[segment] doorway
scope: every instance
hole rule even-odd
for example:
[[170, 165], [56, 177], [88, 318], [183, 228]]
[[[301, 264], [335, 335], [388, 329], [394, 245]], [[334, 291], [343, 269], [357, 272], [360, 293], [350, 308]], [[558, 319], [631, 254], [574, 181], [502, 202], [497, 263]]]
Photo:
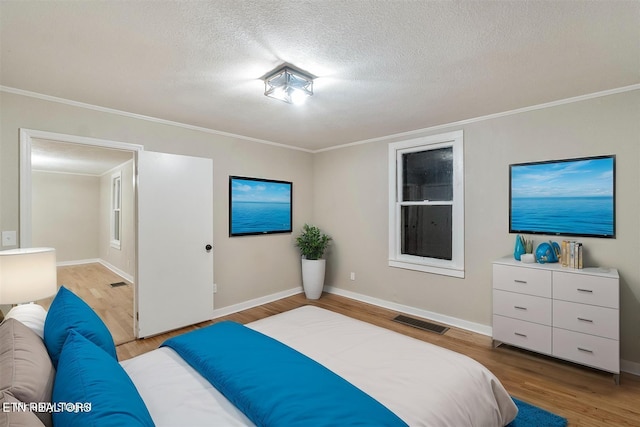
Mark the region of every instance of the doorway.
[[[31, 247], [33, 242], [32, 209], [32, 146], [35, 139], [71, 144], [74, 148], [89, 146], [129, 152], [133, 155], [134, 199], [134, 241], [135, 253], [133, 282], [133, 335], [138, 339], [212, 319], [214, 314], [213, 241], [213, 160], [209, 158], [146, 151], [139, 145], [21, 129], [20, 136], [20, 247]], [[110, 235], [110, 243], [116, 247], [122, 244], [123, 229], [113, 227], [117, 232]], [[110, 185], [113, 189], [122, 183], [123, 175], [110, 175]], [[123, 213], [112, 204], [110, 218], [119, 218]]]
[[[135, 154], [142, 146], [38, 131], [21, 130], [20, 217], [20, 247], [43, 246], [56, 248], [58, 267], [58, 284], [66, 286], [88, 303], [107, 325], [117, 345], [137, 338], [134, 315], [136, 303], [135, 290], [136, 247], [134, 178], [135, 174]], [[48, 309], [52, 298], [38, 302]]]

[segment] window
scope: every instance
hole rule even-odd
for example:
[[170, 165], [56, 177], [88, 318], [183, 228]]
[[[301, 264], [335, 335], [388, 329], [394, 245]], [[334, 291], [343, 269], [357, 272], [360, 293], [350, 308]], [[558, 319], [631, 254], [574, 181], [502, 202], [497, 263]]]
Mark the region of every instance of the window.
[[464, 238], [463, 131], [457, 131], [448, 133], [393, 143], [389, 144], [389, 266], [459, 277], [464, 277]]
[[121, 228], [122, 224], [121, 207], [122, 196], [121, 179], [121, 171], [112, 175], [111, 180], [111, 200], [110, 243], [111, 247], [117, 249], [121, 249]]

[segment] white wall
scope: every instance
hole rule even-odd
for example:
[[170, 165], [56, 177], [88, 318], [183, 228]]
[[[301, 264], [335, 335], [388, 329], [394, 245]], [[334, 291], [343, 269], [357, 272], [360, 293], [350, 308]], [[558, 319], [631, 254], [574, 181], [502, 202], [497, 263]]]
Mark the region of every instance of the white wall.
[[312, 185], [313, 155], [308, 152], [244, 140], [209, 132], [54, 102], [0, 91], [0, 212], [0, 230], [19, 230], [19, 129], [23, 128], [144, 145], [145, 150], [213, 158], [214, 172], [214, 271], [218, 292], [215, 299], [215, 308], [221, 308], [301, 286], [300, 258], [294, 243], [295, 233], [262, 236], [228, 237], [228, 175], [236, 175], [292, 181], [294, 195], [293, 229], [298, 230], [312, 218]]
[[[59, 263], [79, 262], [98, 259], [117, 269], [128, 277], [133, 277], [135, 272], [135, 214], [133, 176], [133, 159], [101, 176], [37, 171], [32, 171], [32, 247], [44, 246], [56, 248], [56, 258]], [[110, 222], [111, 174], [121, 171], [122, 181], [122, 234], [120, 250], [110, 247]]]
[[96, 176], [32, 171], [32, 246], [37, 247], [54, 247], [56, 251], [56, 258], [58, 262], [74, 261], [98, 258], [98, 230], [100, 179]]
[[[640, 364], [640, 176], [640, 90], [434, 130], [424, 130], [425, 135], [460, 129], [465, 131], [465, 243], [466, 278], [460, 279], [388, 267], [388, 197], [387, 144], [401, 138], [353, 146], [315, 154], [247, 141], [240, 139], [0, 92], [0, 230], [18, 230], [18, 131], [20, 127], [141, 144], [149, 150], [213, 158], [214, 164], [214, 201], [215, 279], [218, 285], [216, 309], [296, 287], [300, 284], [299, 256], [293, 244], [295, 234], [228, 238], [228, 175], [242, 175], [294, 181], [294, 231], [307, 222], [314, 222], [335, 238], [328, 256], [327, 285], [485, 325], [491, 324], [491, 260], [512, 253], [514, 237], [508, 233], [508, 165], [512, 163], [613, 153], [617, 155], [617, 239], [584, 239], [587, 264], [617, 267], [621, 276], [621, 354], [623, 359]], [[349, 280], [350, 271], [356, 273], [356, 281]]]
[[[388, 143], [401, 138], [363, 144], [317, 153], [314, 160], [314, 221], [335, 240], [328, 257], [327, 283], [340, 289], [485, 325], [492, 325], [491, 261], [513, 252], [515, 236], [508, 233], [508, 165], [512, 163], [608, 154], [617, 154], [617, 239], [584, 238], [587, 265], [613, 266], [619, 270], [621, 278], [621, 357], [640, 364], [640, 130], [640, 91], [634, 91], [430, 131], [424, 131], [424, 135], [464, 129], [465, 195], [465, 256], [466, 278], [460, 279], [388, 267]], [[356, 272], [356, 281], [350, 281], [350, 272]], [[537, 237], [537, 244], [545, 239]]]

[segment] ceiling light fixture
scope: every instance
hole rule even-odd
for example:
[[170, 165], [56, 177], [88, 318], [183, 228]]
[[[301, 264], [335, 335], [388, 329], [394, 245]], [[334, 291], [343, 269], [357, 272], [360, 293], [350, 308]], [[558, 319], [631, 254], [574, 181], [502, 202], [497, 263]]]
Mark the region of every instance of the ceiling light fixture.
[[315, 77], [309, 74], [293, 68], [289, 65], [284, 64], [263, 78], [265, 82], [265, 95], [289, 103], [298, 105], [304, 103], [309, 96], [313, 95], [313, 80]]

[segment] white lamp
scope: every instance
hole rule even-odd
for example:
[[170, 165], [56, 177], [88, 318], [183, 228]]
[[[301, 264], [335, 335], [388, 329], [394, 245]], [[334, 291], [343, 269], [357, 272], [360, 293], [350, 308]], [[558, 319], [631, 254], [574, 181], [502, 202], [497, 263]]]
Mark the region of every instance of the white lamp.
[[57, 290], [57, 276], [55, 248], [27, 248], [19, 249], [0, 251], [0, 304], [17, 304], [35, 301], [55, 294]]

